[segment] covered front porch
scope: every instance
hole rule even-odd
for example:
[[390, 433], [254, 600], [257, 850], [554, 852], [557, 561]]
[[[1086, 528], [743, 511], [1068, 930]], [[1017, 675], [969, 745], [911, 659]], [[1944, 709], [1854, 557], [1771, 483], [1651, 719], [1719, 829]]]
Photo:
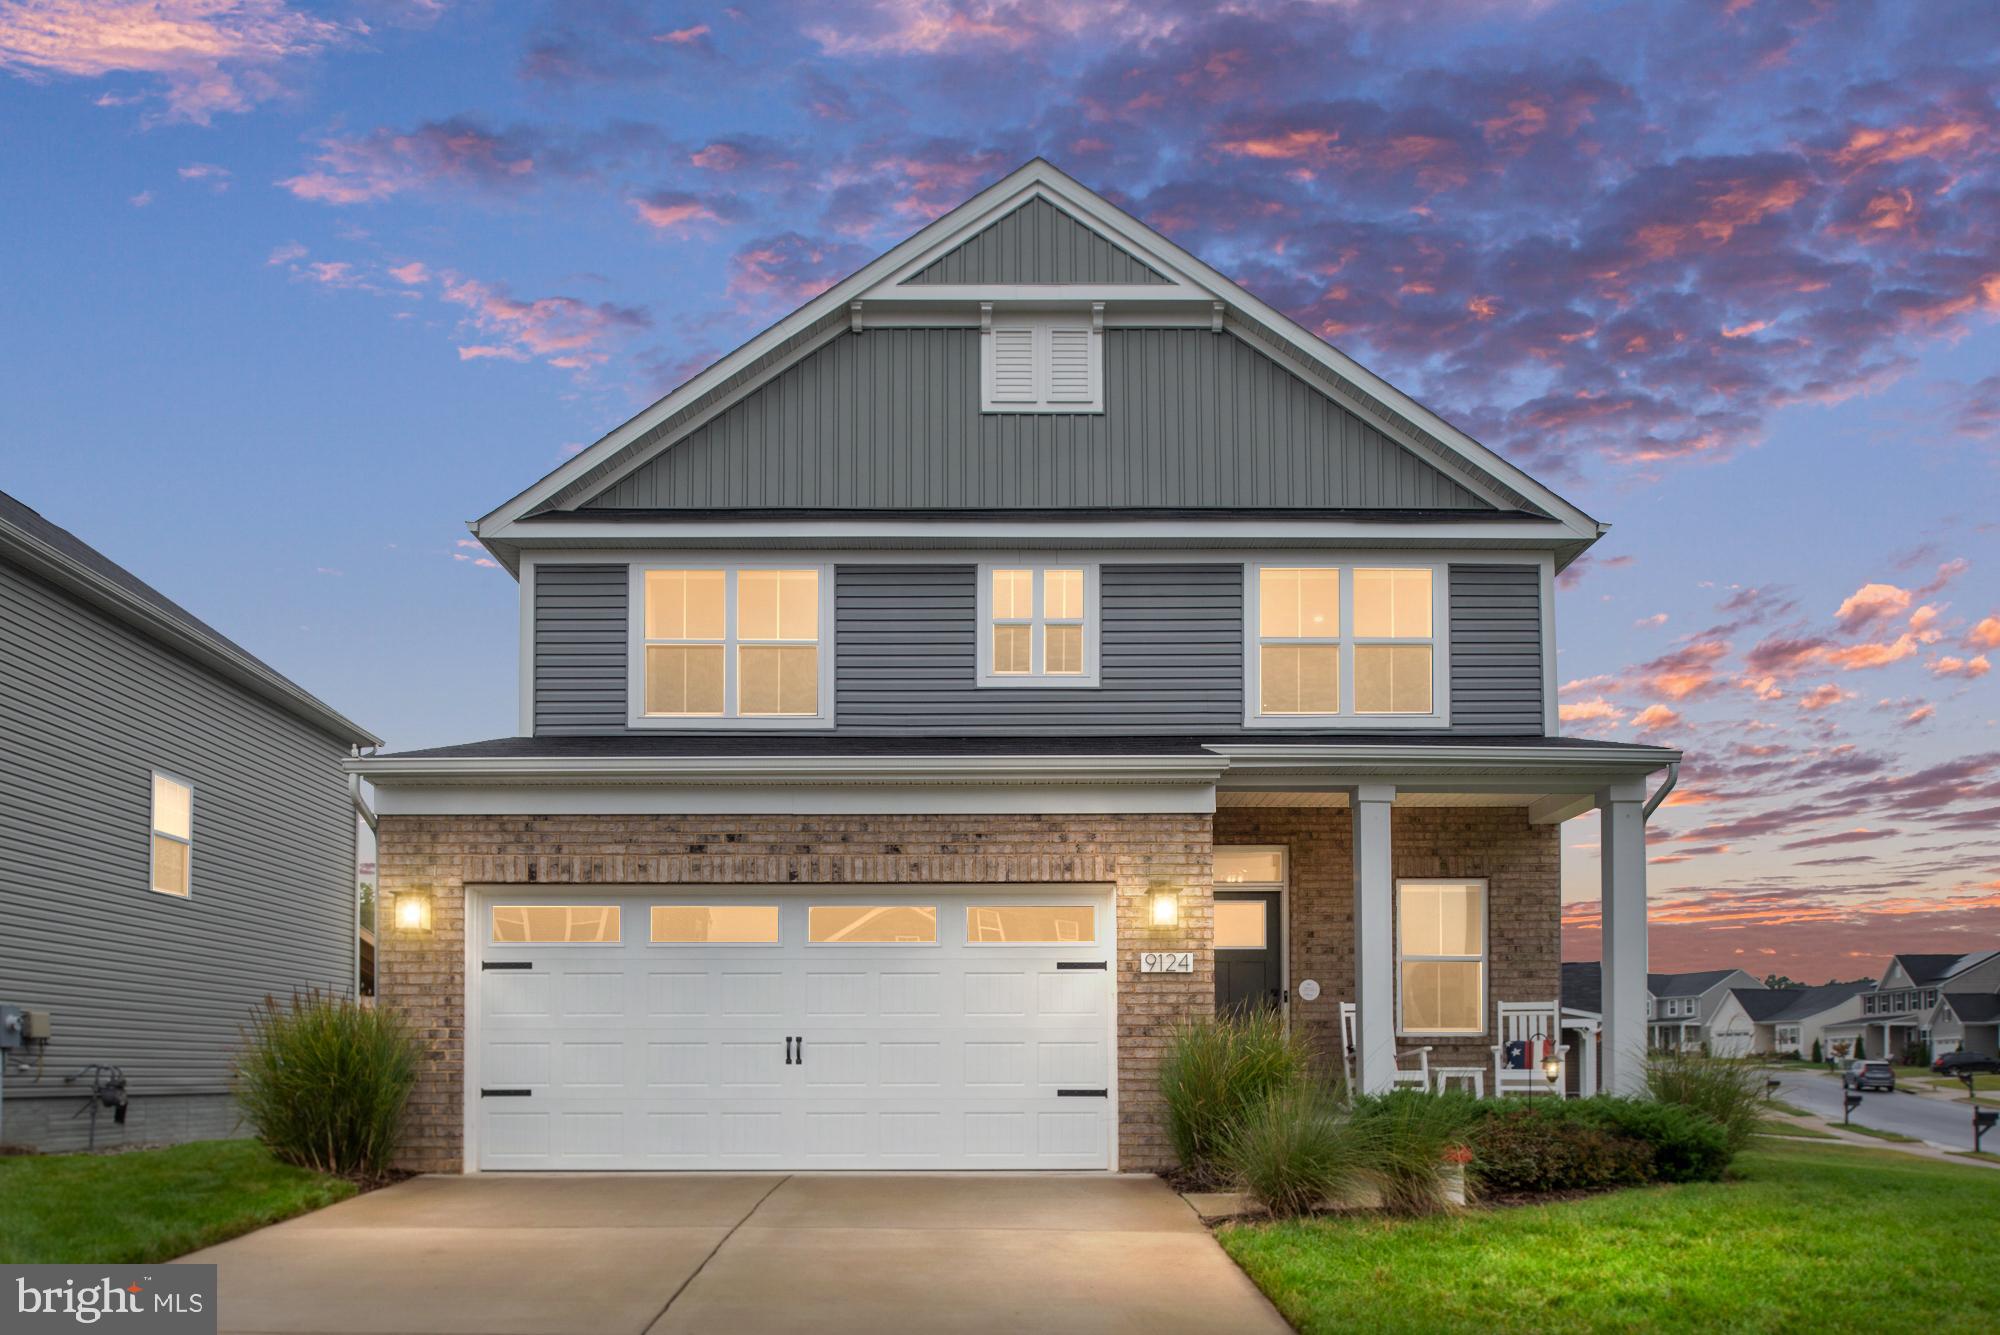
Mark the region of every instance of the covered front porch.
[[[1551, 1049], [1563, 1052], [1559, 1081], [1573, 1093], [1640, 1091], [1647, 1048], [1644, 822], [1668, 785], [1650, 786], [1679, 756], [1661, 749], [1546, 740], [1533, 744], [1397, 745], [1392, 755], [1368, 755], [1353, 746], [1215, 746], [1230, 762], [1216, 790], [1214, 935], [1218, 1007], [1269, 997], [1363, 1093], [1422, 1083], [1435, 1089], [1446, 1072], [1466, 1086], [1551, 1089], [1527, 1068]], [[1594, 809], [1602, 811], [1603, 1016], [1561, 1009], [1561, 822]]]

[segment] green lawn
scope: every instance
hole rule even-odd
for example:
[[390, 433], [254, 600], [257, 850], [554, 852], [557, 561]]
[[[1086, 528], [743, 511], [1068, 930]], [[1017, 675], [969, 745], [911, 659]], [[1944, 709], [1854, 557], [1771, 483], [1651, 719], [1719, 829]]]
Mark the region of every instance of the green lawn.
[[1844, 1123], [1828, 1120], [1827, 1125], [1849, 1132], [1897, 1143], [1920, 1143], [1920, 1138], [1888, 1130], [1870, 1127], [1850, 1122]]
[[354, 1195], [350, 1182], [280, 1164], [255, 1140], [198, 1142], [164, 1149], [103, 1155], [0, 1156], [0, 1263], [134, 1263], [163, 1261]]
[[1760, 1142], [1740, 1157], [1729, 1183], [1627, 1190], [1578, 1201], [1418, 1220], [1360, 1217], [1226, 1227], [1221, 1243], [1305, 1335], [1348, 1330], [1579, 1331], [1617, 1330], [1758, 1331], [1992, 1330], [1991, 1274], [2000, 1262], [2000, 1234], [1967, 1221], [2000, 1217], [2000, 1174], [1891, 1152], [1811, 1143]]

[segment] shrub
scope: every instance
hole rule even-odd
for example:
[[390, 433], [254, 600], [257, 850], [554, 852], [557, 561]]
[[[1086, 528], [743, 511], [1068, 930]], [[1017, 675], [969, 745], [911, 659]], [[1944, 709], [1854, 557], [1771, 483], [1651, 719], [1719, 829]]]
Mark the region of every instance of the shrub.
[[1812, 1045], [1810, 1060], [1816, 1064], [1822, 1063], [1824, 1059], [1821, 1039], [1815, 1038]]
[[1341, 1194], [1366, 1176], [1373, 1160], [1365, 1131], [1358, 1127], [1330, 1089], [1304, 1084], [1274, 1090], [1226, 1134], [1220, 1159], [1235, 1181], [1274, 1216], [1288, 1217], [1309, 1212], [1328, 1197]]
[[315, 992], [295, 997], [287, 1008], [268, 996], [262, 1008], [254, 1011], [235, 1068], [235, 1094], [247, 1121], [279, 1160], [295, 1165], [353, 1177], [376, 1177], [385, 1172], [398, 1144], [404, 1107], [416, 1077], [418, 1048], [404, 1020], [395, 1012], [361, 1005], [350, 999]]
[[1410, 1215], [1432, 1213], [1446, 1208], [1445, 1151], [1463, 1142], [1467, 1132], [1482, 1115], [1482, 1103], [1460, 1093], [1435, 1095], [1409, 1090], [1355, 1100], [1354, 1118], [1373, 1161], [1372, 1174], [1381, 1189], [1384, 1207]]
[[1743, 1062], [1690, 1053], [1662, 1051], [1650, 1055], [1645, 1073], [1648, 1094], [1659, 1102], [1679, 1105], [1707, 1115], [1722, 1127], [1731, 1156], [1746, 1146], [1764, 1121], [1762, 1073]]
[[1228, 1178], [1221, 1156], [1224, 1142], [1254, 1108], [1261, 1107], [1274, 1092], [1296, 1089], [1305, 1083], [1311, 1058], [1302, 1038], [1288, 1033], [1281, 1017], [1275, 1011], [1258, 1011], [1183, 1025], [1172, 1037], [1162, 1063], [1160, 1079], [1171, 1143], [1185, 1172], [1196, 1182], [1218, 1186]]
[[1469, 1137], [1474, 1156], [1473, 1172], [1484, 1190], [1499, 1194], [1533, 1194], [1639, 1184], [1651, 1180], [1653, 1154], [1648, 1143], [1601, 1127], [1588, 1118], [1570, 1114], [1557, 1102], [1541, 1108], [1516, 1107], [1489, 1115], [1473, 1128]]
[[1564, 1115], [1649, 1148], [1646, 1180], [1678, 1183], [1715, 1180], [1720, 1177], [1733, 1155], [1724, 1128], [1710, 1116], [1686, 1106], [1652, 1100], [1600, 1096], [1564, 1104]]

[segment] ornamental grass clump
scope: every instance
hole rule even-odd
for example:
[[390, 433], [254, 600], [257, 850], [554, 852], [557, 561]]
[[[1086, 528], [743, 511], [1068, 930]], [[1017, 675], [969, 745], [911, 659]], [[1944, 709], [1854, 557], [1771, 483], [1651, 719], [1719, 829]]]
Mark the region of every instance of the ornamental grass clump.
[[1219, 1156], [1221, 1165], [1248, 1194], [1274, 1216], [1289, 1217], [1309, 1213], [1331, 1199], [1343, 1198], [1358, 1184], [1368, 1179], [1374, 1162], [1370, 1139], [1331, 1090], [1315, 1084], [1302, 1084], [1274, 1090], [1225, 1135]]
[[1746, 1062], [1690, 1052], [1663, 1050], [1649, 1055], [1646, 1067], [1647, 1095], [1661, 1103], [1678, 1105], [1710, 1117], [1723, 1129], [1730, 1156], [1745, 1148], [1764, 1123], [1764, 1075]]
[[386, 1173], [399, 1142], [405, 1105], [416, 1079], [419, 1047], [399, 1013], [361, 1005], [350, 999], [312, 991], [282, 1005], [270, 997], [253, 1013], [235, 1068], [235, 1095], [245, 1118], [274, 1156], [285, 1163], [359, 1179], [378, 1178]]
[[1462, 1094], [1430, 1094], [1410, 1089], [1355, 1101], [1354, 1119], [1366, 1139], [1371, 1160], [1371, 1175], [1379, 1187], [1384, 1208], [1403, 1214], [1432, 1214], [1452, 1206], [1449, 1188], [1451, 1162], [1483, 1111], [1480, 1102]]
[[1171, 1143], [1190, 1183], [1216, 1187], [1229, 1181], [1230, 1171], [1223, 1161], [1223, 1147], [1231, 1134], [1274, 1093], [1300, 1088], [1306, 1081], [1311, 1057], [1302, 1039], [1288, 1032], [1282, 1018], [1275, 1011], [1258, 1011], [1187, 1023], [1174, 1032], [1162, 1063], [1160, 1081]]

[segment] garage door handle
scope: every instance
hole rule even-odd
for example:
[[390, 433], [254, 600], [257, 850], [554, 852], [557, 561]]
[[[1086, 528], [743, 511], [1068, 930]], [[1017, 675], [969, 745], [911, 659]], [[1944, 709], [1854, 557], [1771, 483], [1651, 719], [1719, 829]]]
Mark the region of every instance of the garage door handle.
[[1056, 1093], [1058, 1097], [1085, 1097], [1108, 1098], [1108, 1088], [1100, 1088], [1098, 1089], [1058, 1089]]
[[526, 1097], [531, 1096], [532, 1090], [525, 1088], [482, 1088], [480, 1092], [482, 1098], [491, 1097]]
[[802, 1035], [795, 1039], [796, 1045], [796, 1065], [803, 1066], [803, 1059], [804, 1041]]
[[1065, 960], [1057, 962], [1055, 967], [1059, 970], [1108, 970], [1108, 965], [1106, 961], [1073, 961]]
[[789, 1066], [793, 1064], [793, 1039], [788, 1035], [785, 1040], [786, 1049], [785, 1064]]

